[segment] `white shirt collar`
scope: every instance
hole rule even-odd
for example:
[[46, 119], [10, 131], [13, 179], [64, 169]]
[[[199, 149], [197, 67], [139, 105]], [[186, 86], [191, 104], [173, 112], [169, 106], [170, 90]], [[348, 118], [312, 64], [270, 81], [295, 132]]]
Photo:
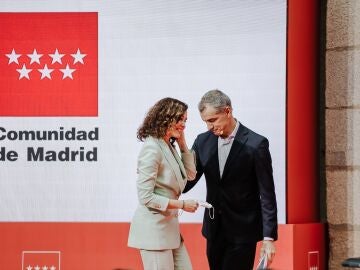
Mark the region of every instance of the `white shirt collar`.
[[236, 121], [236, 125], [234, 129], [230, 135], [228, 137], [224, 138], [223, 138], [219, 136], [219, 141], [221, 145], [225, 145], [228, 144], [234, 140], [232, 139], [234, 139], [239, 127], [239, 123], [240, 122]]

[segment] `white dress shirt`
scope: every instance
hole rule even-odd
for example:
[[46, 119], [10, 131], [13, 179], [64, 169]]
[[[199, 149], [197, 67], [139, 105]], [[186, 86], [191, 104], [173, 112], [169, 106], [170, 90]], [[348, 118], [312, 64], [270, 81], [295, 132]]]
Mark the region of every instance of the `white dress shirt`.
[[218, 155], [219, 163], [220, 177], [222, 177], [223, 172], [226, 161], [231, 149], [234, 139], [239, 127], [239, 122], [237, 121], [234, 129], [231, 134], [227, 137], [226, 138], [218, 137]]

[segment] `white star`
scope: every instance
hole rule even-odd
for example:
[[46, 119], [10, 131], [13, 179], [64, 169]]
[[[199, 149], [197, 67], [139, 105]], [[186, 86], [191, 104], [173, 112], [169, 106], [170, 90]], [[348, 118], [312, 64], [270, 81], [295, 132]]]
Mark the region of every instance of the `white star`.
[[56, 270], [56, 267], [55, 266], [51, 266], [50, 269], [51, 270]]
[[38, 265], [34, 267], [34, 270], [40, 270], [40, 267]]
[[67, 64], [65, 69], [60, 69], [61, 72], [63, 72], [63, 78], [61, 79], [65, 79], [67, 77], [71, 78], [72, 79], [73, 79], [72, 74], [76, 69], [70, 69], [68, 64]]
[[42, 269], [43, 270], [48, 270], [48, 267], [47, 266], [43, 266]]
[[35, 48], [32, 54], [27, 54], [30, 59], [31, 59], [30, 64], [34, 63], [32, 62], [38, 62], [36, 63], [40, 64], [40, 58], [44, 55], [42, 54], [38, 54]]
[[25, 268], [28, 270], [32, 270], [32, 267], [29, 265], [29, 266]]
[[41, 74], [41, 79], [45, 78], [46, 77], [50, 79], [51, 79], [51, 71], [52, 73], [54, 69], [48, 69], [47, 65], [46, 63], [43, 69], [38, 69], [38, 70], [42, 75]]
[[27, 69], [25, 65], [24, 63], [21, 69], [16, 69], [19, 73], [20, 74], [19, 79], [19, 80], [24, 77], [28, 78], [26, 79], [30, 79], [29, 77], [29, 73], [33, 70], [31, 69]]
[[16, 54], [15, 50], [13, 48], [11, 54], [6, 54], [6, 55], [9, 59], [8, 65], [9, 64], [13, 62], [18, 63], [16, 64], [20, 64], [18, 62], [18, 58], [22, 55], [20, 54]]
[[59, 54], [58, 49], [55, 49], [57, 50], [53, 53], [55, 54], [49, 54], [49, 55], [52, 59], [52, 64], [54, 64], [56, 62], [60, 63], [61, 64], [62, 64], [61, 59], [65, 54]]
[[78, 62], [82, 63], [83, 64], [84, 64], [83, 59], [87, 54], [81, 54], [79, 47], [76, 53], [77, 54], [72, 54], [70, 55], [74, 58], [74, 62], [73, 64], [77, 63]]

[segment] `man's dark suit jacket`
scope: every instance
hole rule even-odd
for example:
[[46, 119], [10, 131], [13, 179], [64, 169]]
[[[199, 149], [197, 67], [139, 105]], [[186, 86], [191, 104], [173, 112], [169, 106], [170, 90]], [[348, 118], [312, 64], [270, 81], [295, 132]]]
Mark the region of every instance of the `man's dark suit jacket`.
[[205, 175], [207, 190], [206, 201], [212, 204], [215, 210], [214, 220], [210, 218], [208, 209], [205, 210], [202, 232], [205, 238], [209, 240], [213, 239], [218, 232], [219, 225], [221, 222], [221, 230], [228, 240], [241, 243], [258, 241], [267, 236], [277, 240], [277, 209], [272, 170], [272, 164], [268, 140], [264, 137], [252, 131], [243, 125], [240, 124], [224, 168], [222, 177], [220, 178], [218, 155], [218, 138], [210, 131], [200, 134], [196, 139], [193, 146], [196, 156], [197, 176], [195, 181], [188, 181], [184, 191], [185, 192], [191, 189], [197, 182], [203, 174]]

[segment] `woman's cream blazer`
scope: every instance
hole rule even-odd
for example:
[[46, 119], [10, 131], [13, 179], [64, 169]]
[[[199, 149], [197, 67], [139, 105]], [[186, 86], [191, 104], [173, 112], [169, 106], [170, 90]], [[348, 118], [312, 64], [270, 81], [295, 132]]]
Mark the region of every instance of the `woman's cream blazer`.
[[180, 237], [178, 217], [178, 209], [167, 209], [169, 199], [178, 199], [184, 188], [187, 180], [193, 180], [196, 175], [195, 159], [192, 152], [182, 153], [180, 158], [175, 149], [171, 150], [164, 140], [151, 137], [146, 138], [139, 154], [137, 168], [138, 172], [137, 185], [137, 189], [139, 204], [136, 210], [130, 226], [128, 242], [128, 246], [141, 249], [153, 250], [174, 249], [179, 247], [180, 243]]

